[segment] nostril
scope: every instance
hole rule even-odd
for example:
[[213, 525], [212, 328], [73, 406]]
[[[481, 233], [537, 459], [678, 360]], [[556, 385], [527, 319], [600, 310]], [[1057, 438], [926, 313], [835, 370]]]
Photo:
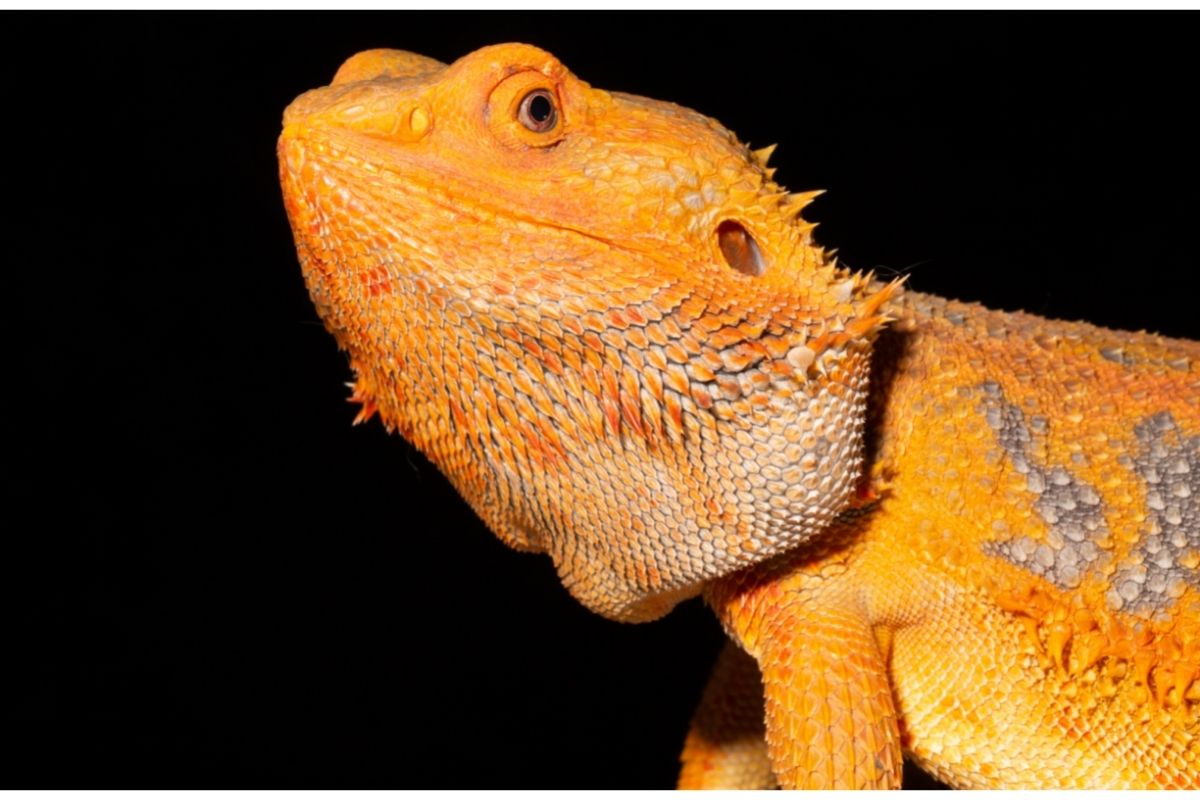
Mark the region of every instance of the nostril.
[[766, 265], [756, 241], [743, 225], [734, 220], [725, 220], [719, 224], [716, 231], [719, 247], [727, 263], [734, 269], [743, 274], [751, 276], [761, 276], [765, 271]]

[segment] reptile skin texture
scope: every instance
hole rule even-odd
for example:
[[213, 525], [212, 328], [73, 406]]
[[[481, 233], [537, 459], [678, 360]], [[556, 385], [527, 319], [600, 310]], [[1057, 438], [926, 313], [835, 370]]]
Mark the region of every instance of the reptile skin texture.
[[585, 606], [611, 619], [640, 623], [660, 617], [684, 599], [702, 594], [730, 635], [684, 744], [681, 788], [879, 788], [899, 786], [905, 756], [953, 787], [1200, 787], [1200, 343], [996, 311], [913, 292], [844, 268], [816, 244], [800, 211], [817, 193], [790, 194], [772, 181], [768, 150], [751, 151], [713, 120], [672, 104], [593, 89], [542, 49], [512, 43], [485, 48], [448, 65], [402, 51], [370, 50], [346, 61], [331, 85], [303, 94], [287, 109], [278, 148], [283, 194], [305, 280], [323, 322], [349, 356], [361, 422], [375, 415], [427, 454], [502, 541], [550, 556], [566, 589]]

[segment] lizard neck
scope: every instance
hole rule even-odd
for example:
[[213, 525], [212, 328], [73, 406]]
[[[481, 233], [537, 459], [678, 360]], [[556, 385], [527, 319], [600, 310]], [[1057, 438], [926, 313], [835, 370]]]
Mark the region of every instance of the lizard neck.
[[[536, 312], [521, 303], [534, 291], [492, 280], [472, 282], [459, 270], [452, 284], [440, 282], [446, 271], [425, 270], [418, 278], [391, 275], [389, 289], [419, 279], [422, 291], [393, 291], [366, 320], [376, 328], [345, 338], [358, 376], [356, 391], [434, 461], [492, 529], [514, 547], [550, 554], [567, 589], [585, 605], [611, 618], [636, 622], [658, 618], [712, 580], [777, 555], [821, 532], [850, 501], [860, 471], [871, 340], [893, 287], [874, 287], [845, 273], [848, 318], [835, 323], [789, 324], [773, 313], [777, 300], [749, 293], [736, 305], [712, 286], [646, 266], [642, 256], [628, 268], [612, 266], [619, 253], [587, 253], [577, 279], [561, 266], [558, 288], [542, 278]], [[569, 281], [588, 279], [605, 260], [613, 279], [606, 295], [576, 292]], [[420, 332], [421, 356], [396, 363], [393, 340], [399, 331]]]

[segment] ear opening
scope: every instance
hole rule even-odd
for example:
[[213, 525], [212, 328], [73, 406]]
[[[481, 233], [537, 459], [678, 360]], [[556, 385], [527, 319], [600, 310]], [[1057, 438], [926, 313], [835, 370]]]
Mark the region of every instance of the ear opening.
[[750, 276], [761, 276], [766, 270], [766, 264], [759, 247], [750, 232], [739, 221], [728, 219], [721, 222], [715, 230], [719, 247], [728, 265], [740, 273]]

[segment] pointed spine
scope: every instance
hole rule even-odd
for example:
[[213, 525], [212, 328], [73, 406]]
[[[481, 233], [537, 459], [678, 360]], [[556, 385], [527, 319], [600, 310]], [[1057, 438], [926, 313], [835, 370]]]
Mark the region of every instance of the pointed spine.
[[776, 143], [768, 146], [761, 148], [752, 151], [752, 155], [756, 163], [762, 168], [766, 168], [770, 158], [777, 146]]

